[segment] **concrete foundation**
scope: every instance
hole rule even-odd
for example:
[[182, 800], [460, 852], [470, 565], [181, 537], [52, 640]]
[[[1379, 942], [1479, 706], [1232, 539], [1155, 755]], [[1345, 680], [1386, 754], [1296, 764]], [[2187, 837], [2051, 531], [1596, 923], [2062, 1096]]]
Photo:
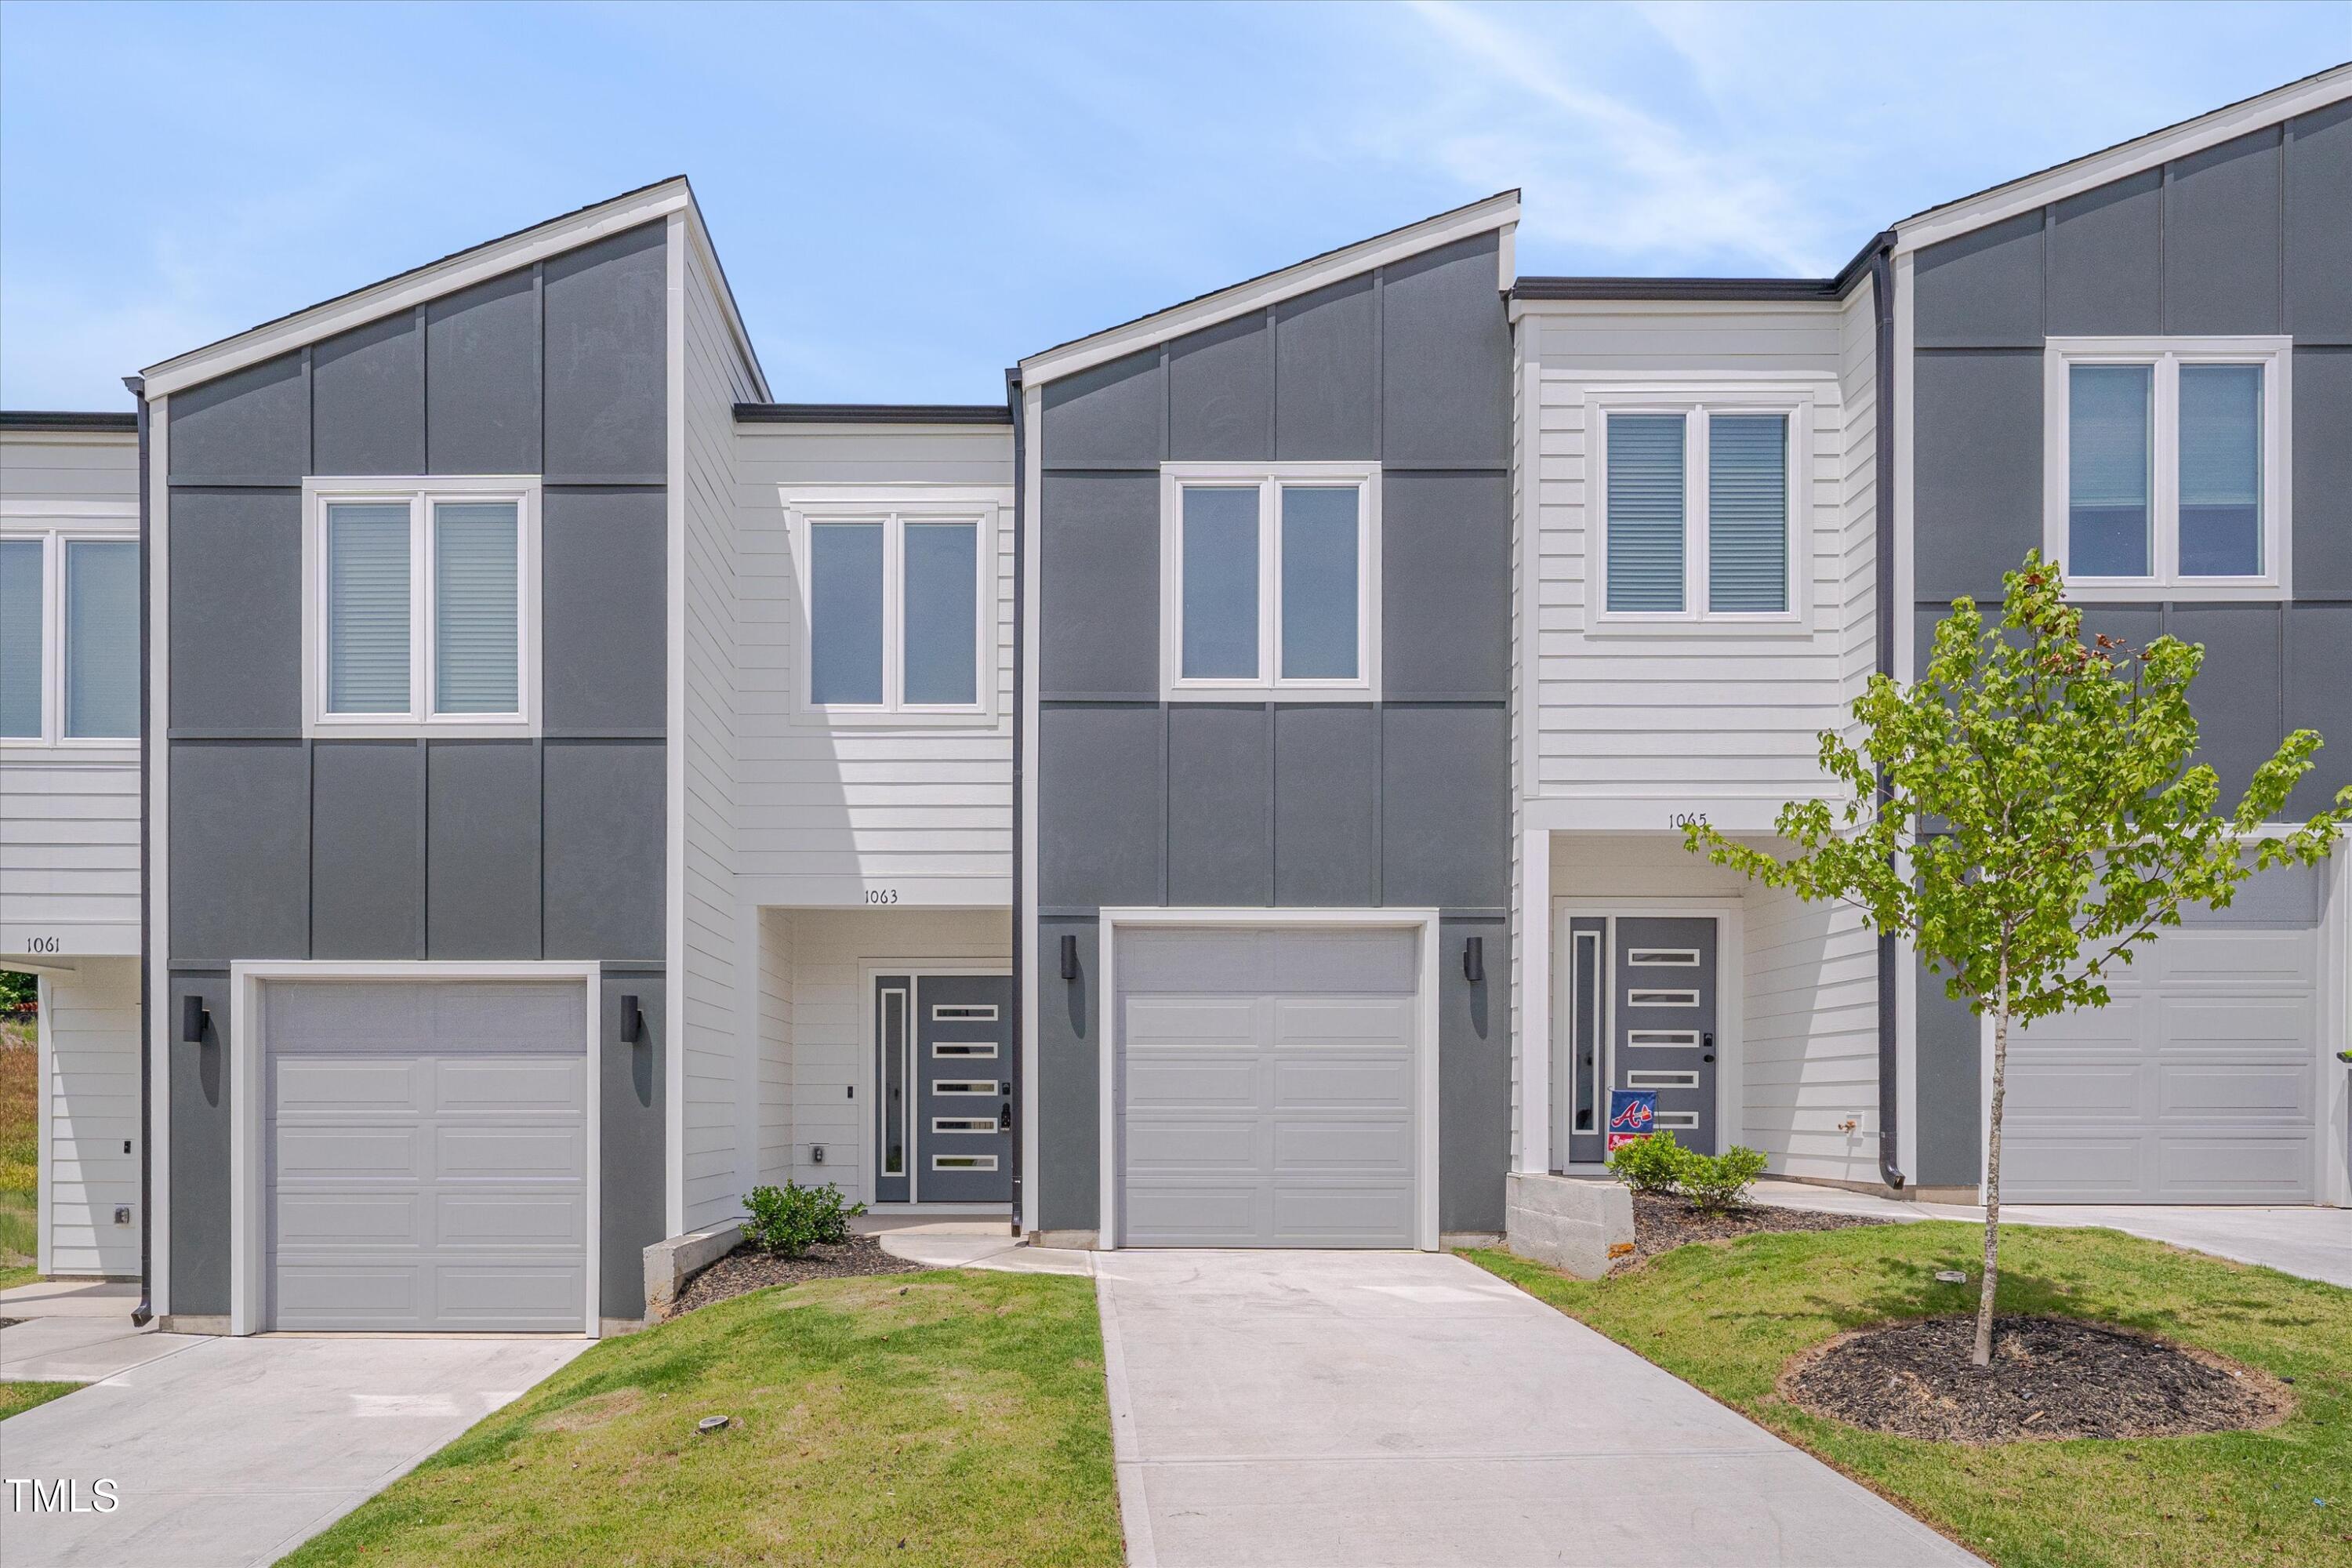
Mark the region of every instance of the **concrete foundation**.
[[731, 1252], [743, 1239], [740, 1223], [730, 1222], [667, 1238], [644, 1249], [645, 1323], [662, 1322], [669, 1314], [680, 1288], [691, 1275]]
[[1511, 1251], [1582, 1278], [1597, 1279], [1607, 1273], [1612, 1260], [1633, 1250], [1634, 1230], [1630, 1192], [1613, 1181], [1545, 1174], [1513, 1173], [1507, 1177], [1507, 1244]]

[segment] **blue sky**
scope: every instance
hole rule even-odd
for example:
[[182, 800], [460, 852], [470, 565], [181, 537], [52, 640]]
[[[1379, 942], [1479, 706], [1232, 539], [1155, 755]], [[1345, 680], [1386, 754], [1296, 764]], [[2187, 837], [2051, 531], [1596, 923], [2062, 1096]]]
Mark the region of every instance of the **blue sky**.
[[1084, 7], [42, 5], [13, 0], [0, 21], [0, 405], [127, 407], [120, 375], [249, 325], [653, 179], [688, 173], [780, 400], [994, 401], [1005, 365], [1023, 354], [1509, 185], [1525, 188], [1521, 272], [1823, 274], [1891, 220], [2352, 58], [2352, 0], [2284, 5], [1773, 6], [1454, 5]]

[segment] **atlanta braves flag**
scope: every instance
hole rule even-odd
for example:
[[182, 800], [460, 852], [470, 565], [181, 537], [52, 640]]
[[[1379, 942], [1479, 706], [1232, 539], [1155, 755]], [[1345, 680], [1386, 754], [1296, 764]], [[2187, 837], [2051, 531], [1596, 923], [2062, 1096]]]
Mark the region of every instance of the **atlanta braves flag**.
[[1647, 1135], [1654, 1130], [1656, 1091], [1612, 1089], [1606, 1147], [1612, 1151], [1623, 1143]]

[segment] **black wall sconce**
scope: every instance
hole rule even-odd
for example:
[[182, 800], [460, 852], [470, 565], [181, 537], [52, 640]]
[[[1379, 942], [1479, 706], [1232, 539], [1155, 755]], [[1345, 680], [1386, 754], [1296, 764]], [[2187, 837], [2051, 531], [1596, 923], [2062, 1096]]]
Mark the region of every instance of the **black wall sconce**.
[[1483, 949], [1483, 937], [1472, 936], [1465, 940], [1463, 957], [1464, 973], [1467, 981], [1479, 983], [1484, 981]]
[[1066, 981], [1075, 981], [1078, 976], [1077, 937], [1074, 934], [1064, 934], [1060, 939], [1060, 976]]
[[210, 1025], [210, 1014], [200, 995], [189, 994], [182, 997], [180, 1038], [184, 1043], [202, 1044]]
[[644, 1017], [635, 994], [624, 994], [619, 999], [619, 1037], [625, 1043], [635, 1045], [642, 1042], [644, 1035]]

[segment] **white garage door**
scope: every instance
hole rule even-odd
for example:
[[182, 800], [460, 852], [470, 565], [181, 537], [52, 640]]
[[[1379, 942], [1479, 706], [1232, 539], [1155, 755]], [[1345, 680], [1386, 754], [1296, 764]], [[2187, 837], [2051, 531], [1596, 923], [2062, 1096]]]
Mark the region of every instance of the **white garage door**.
[[1410, 1247], [1415, 1244], [1416, 1058], [1418, 937], [1411, 931], [1275, 929], [1130, 931], [1118, 938], [1119, 1242], [1129, 1247]]
[[2043, 1020], [2012, 1044], [2004, 1135], [2003, 1196], [2015, 1201], [2256, 1204], [2307, 1202], [2313, 1198], [2316, 1050], [2316, 932], [2206, 929], [2164, 933], [2126, 971], [2107, 1008]]
[[265, 987], [271, 1325], [285, 1330], [583, 1331], [585, 1326], [588, 1231], [585, 985], [571, 983], [271, 983]]

